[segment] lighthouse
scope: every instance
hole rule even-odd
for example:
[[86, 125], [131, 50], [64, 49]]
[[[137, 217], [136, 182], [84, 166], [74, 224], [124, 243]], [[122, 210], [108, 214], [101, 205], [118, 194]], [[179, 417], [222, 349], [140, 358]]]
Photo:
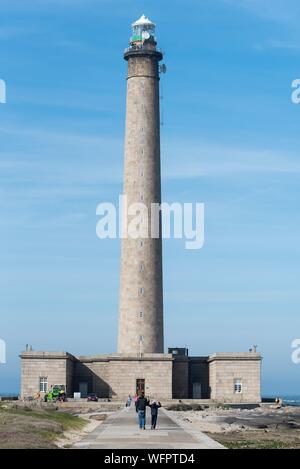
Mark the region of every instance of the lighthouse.
[[[133, 207], [137, 204], [143, 204], [147, 209], [146, 219], [140, 221], [148, 227], [147, 233], [142, 229], [139, 235], [134, 237], [128, 236], [123, 237], [121, 244], [118, 353], [128, 355], [140, 355], [164, 352], [163, 320], [163, 291], [161, 226], [160, 217], [155, 237], [151, 231], [151, 204], [161, 204], [160, 135], [159, 63], [163, 57], [162, 53], [158, 50], [155, 32], [155, 24], [144, 15], [133, 24], [129, 47], [125, 50], [124, 57], [128, 65], [126, 107], [126, 118], [124, 164], [124, 184], [123, 195], [126, 196], [127, 207]], [[127, 217], [126, 225], [134, 218], [123, 211], [123, 217]]]
[[[26, 350], [21, 353], [22, 372], [21, 381], [21, 397], [30, 399], [38, 390], [44, 398], [53, 383], [58, 383], [64, 387], [69, 398], [78, 393], [84, 398], [91, 392], [102, 398], [124, 400], [130, 395], [143, 393], [151, 399], [168, 401], [174, 399], [210, 399], [216, 403], [259, 404], [261, 400], [260, 386], [261, 380], [261, 356], [253, 346], [249, 352], [220, 352], [207, 356], [200, 354], [190, 357], [186, 347], [169, 347], [164, 351], [162, 256], [162, 243], [160, 211], [153, 218], [152, 206], [159, 207], [161, 202], [159, 85], [159, 73], [165, 71], [165, 66], [159, 64], [163, 57], [157, 46], [154, 23], [144, 16], [133, 24], [129, 47], [125, 50], [124, 57], [128, 64], [127, 87], [124, 175], [123, 206], [123, 226], [136, 226], [135, 230], [122, 230], [118, 353], [77, 356], [66, 352]], [[102, 327], [101, 334], [106, 335], [111, 332]]]

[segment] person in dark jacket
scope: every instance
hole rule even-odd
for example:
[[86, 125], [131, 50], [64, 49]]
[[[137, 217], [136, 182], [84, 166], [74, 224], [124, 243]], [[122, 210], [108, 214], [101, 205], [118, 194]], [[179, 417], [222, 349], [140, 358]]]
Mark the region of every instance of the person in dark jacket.
[[156, 427], [158, 414], [158, 410], [161, 406], [161, 403], [159, 402], [154, 401], [150, 404], [149, 405], [151, 409], [151, 428], [153, 431]]
[[149, 406], [149, 401], [145, 398], [143, 393], [141, 393], [135, 404], [136, 406], [136, 411], [138, 414], [139, 421], [139, 425], [140, 429], [144, 429], [145, 431], [146, 419], [146, 407]]

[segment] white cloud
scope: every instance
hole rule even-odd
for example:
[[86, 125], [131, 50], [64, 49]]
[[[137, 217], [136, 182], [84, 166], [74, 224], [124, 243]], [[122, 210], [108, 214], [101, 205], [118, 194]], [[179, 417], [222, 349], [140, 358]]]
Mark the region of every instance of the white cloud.
[[174, 300], [181, 300], [189, 302], [201, 301], [205, 301], [213, 303], [236, 302], [266, 302], [283, 301], [300, 300], [300, 292], [296, 290], [286, 290], [258, 291], [252, 290], [254, 291], [186, 291], [182, 292], [174, 291], [167, 291], [165, 296]]
[[222, 2], [235, 7], [246, 10], [258, 16], [268, 19], [280, 22], [293, 23], [293, 24], [298, 23], [300, 14], [300, 4], [298, 0], [221, 0]]
[[164, 144], [165, 152], [163, 156], [163, 176], [167, 178], [173, 178], [177, 179], [186, 178], [193, 178], [201, 176], [229, 176], [234, 173], [265, 173], [269, 172], [284, 173], [300, 173], [300, 163], [298, 158], [294, 155], [281, 153], [271, 149], [232, 147], [224, 145], [218, 145], [208, 142], [197, 141], [187, 143], [183, 140]]
[[285, 50], [297, 52], [300, 51], [300, 42], [292, 42], [270, 39], [264, 43], [256, 46], [256, 49], [261, 50], [267, 50], [272, 49]]
[[[14, 9], [18, 8], [18, 10], [26, 10], [34, 8], [34, 9], [41, 8], [63, 8], [68, 7], [72, 8], [79, 7], [86, 7], [93, 4], [102, 6], [103, 4], [110, 5], [112, 0], [25, 0], [1, 0], [1, 8]], [[122, 0], [123, 4], [127, 0]]]
[[[44, 199], [53, 200], [80, 198], [84, 199], [105, 197], [112, 193], [108, 185], [122, 184], [123, 159], [123, 138], [118, 139], [86, 134], [52, 131], [39, 128], [2, 127], [0, 129], [0, 136], [7, 150], [1, 152], [1, 206], [16, 203], [20, 198], [24, 201]], [[162, 171], [163, 179], [189, 179], [203, 177], [215, 177], [228, 178], [234, 174], [238, 175], [253, 173], [300, 173], [300, 161], [295, 155], [267, 149], [228, 146], [209, 142], [177, 140], [165, 142], [162, 149]], [[15, 142], [18, 142], [18, 148], [14, 149]]]
[[85, 198], [102, 196], [104, 185], [120, 183], [122, 178], [123, 148], [123, 142], [117, 139], [99, 137], [96, 135], [80, 134], [52, 131], [36, 128], [0, 127], [0, 137], [7, 150], [1, 150], [0, 170], [1, 196], [0, 200], [1, 206], [7, 206], [21, 200], [25, 201], [42, 199], [55, 200], [78, 197]]
[[10, 93], [15, 102], [41, 106], [54, 107], [69, 109], [76, 109], [107, 113], [112, 114], [116, 108], [112, 108], [112, 104], [115, 100], [115, 96], [107, 94], [103, 95], [105, 93], [102, 89], [102, 95], [96, 92], [83, 92], [78, 90], [54, 88], [37, 88], [33, 89], [10, 86]]

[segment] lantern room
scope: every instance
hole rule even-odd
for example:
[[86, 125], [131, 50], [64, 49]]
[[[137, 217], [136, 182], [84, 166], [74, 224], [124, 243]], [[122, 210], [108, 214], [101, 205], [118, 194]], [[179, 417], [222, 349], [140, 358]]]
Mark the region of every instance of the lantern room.
[[132, 24], [132, 31], [131, 44], [142, 43], [146, 41], [152, 42], [156, 43], [155, 32], [155, 24], [148, 19], [145, 15], [142, 15], [141, 18]]

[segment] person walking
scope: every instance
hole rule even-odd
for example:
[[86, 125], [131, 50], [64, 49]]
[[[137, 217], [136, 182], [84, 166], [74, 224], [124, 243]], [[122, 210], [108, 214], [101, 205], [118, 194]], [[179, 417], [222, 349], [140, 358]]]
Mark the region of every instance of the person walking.
[[151, 409], [151, 429], [154, 430], [156, 429], [158, 413], [158, 409], [161, 407], [161, 403], [159, 402], [154, 401], [149, 405]]
[[132, 400], [131, 395], [129, 395], [126, 401], [126, 410], [129, 411], [130, 409], [131, 404]]
[[139, 425], [140, 429], [144, 429], [145, 431], [146, 421], [146, 407], [149, 406], [149, 401], [145, 398], [144, 393], [141, 393], [137, 400], [135, 404], [136, 406], [136, 412], [138, 413]]

